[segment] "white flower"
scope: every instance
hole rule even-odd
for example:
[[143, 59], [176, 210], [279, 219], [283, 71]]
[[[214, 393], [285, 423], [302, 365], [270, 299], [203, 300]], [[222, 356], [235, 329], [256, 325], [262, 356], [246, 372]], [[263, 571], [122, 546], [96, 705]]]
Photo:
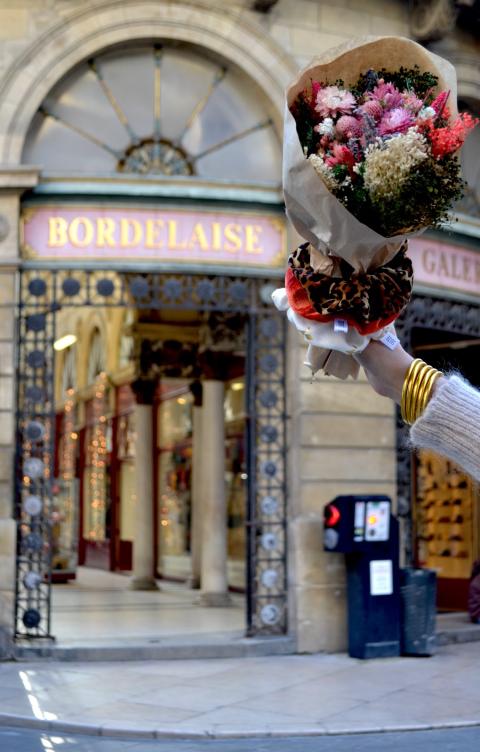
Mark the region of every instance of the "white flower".
[[308, 158], [317, 173], [321, 178], [330, 192], [338, 188], [338, 183], [334, 175], [332, 170], [325, 164], [323, 160], [319, 155], [315, 154], [311, 154]]
[[382, 144], [378, 143], [369, 146], [365, 152], [364, 183], [373, 200], [395, 196], [399, 193], [414, 168], [429, 156], [428, 145], [425, 137], [413, 126], [406, 133], [395, 136]]
[[434, 108], [427, 106], [429, 107], [423, 107], [420, 111], [417, 116], [417, 120], [423, 121], [432, 118], [434, 118], [436, 115]]
[[322, 122], [315, 126], [314, 130], [321, 135], [326, 135], [333, 138], [334, 134], [334, 126], [333, 119], [327, 116]]

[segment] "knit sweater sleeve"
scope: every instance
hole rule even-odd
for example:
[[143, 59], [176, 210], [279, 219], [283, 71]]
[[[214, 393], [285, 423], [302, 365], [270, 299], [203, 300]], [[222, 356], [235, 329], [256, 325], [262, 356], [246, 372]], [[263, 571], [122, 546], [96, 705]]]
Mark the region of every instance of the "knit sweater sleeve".
[[468, 472], [475, 480], [480, 480], [480, 392], [459, 376], [453, 375], [444, 380], [438, 387], [423, 414], [413, 425], [410, 432], [410, 439], [414, 447], [431, 449], [452, 460]]

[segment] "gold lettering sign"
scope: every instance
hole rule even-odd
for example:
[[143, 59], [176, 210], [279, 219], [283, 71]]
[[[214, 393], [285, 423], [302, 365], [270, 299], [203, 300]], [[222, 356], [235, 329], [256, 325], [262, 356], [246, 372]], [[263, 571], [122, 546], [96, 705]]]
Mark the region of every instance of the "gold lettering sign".
[[273, 214], [249, 214], [239, 210], [220, 212], [212, 209], [203, 211], [172, 209], [157, 209], [108, 207], [75, 209], [70, 205], [57, 209], [38, 207], [24, 210], [22, 230], [24, 252], [46, 258], [97, 259], [127, 259], [131, 261], [137, 258], [178, 261], [189, 263], [204, 263], [267, 266], [283, 266], [284, 260], [285, 225], [283, 219]]

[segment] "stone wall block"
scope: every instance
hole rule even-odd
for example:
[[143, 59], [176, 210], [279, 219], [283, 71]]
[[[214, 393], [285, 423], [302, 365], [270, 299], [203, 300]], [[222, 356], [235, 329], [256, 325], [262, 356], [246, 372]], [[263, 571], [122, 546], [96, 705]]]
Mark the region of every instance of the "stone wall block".
[[[11, 376], [14, 372], [14, 344], [12, 340], [8, 341], [0, 341], [0, 375]], [[7, 325], [10, 324], [13, 317], [13, 312], [9, 311], [0, 311], [0, 330], [1, 328], [3, 319], [6, 319]], [[13, 336], [13, 330], [12, 332], [12, 338]]]
[[292, 4], [291, 0], [280, 0], [271, 13], [272, 17], [276, 20], [284, 22], [292, 26], [307, 27], [313, 34], [317, 27], [319, 19], [319, 4], [310, 0], [296, 0]]
[[343, 30], [337, 26], [336, 33], [323, 33], [319, 32], [315, 33], [305, 28], [292, 27], [291, 31], [292, 47], [292, 52], [297, 58], [301, 56], [309, 59], [319, 54], [332, 47], [336, 46], [345, 42], [348, 38], [347, 34], [343, 35]]
[[332, 381], [320, 385], [316, 383], [304, 382], [300, 383], [301, 406], [306, 412], [346, 413], [393, 416], [395, 408], [391, 400], [376, 394], [367, 383]]
[[363, 481], [356, 479], [351, 480], [325, 481], [320, 482], [316, 481], [305, 481], [301, 483], [300, 492], [300, 501], [302, 513], [306, 515], [311, 514], [322, 514], [324, 505], [333, 500], [336, 496], [341, 495], [360, 494], [367, 495], [371, 494], [376, 495], [386, 495], [390, 497], [395, 505], [396, 493], [396, 484], [393, 482], [386, 482], [376, 483], [371, 480]]
[[0, 410], [13, 410], [14, 404], [14, 385], [12, 376], [5, 376], [1, 375], [0, 378]]
[[369, 34], [371, 30], [370, 21], [370, 15], [360, 11], [344, 8], [340, 11], [337, 5], [322, 3], [319, 8], [320, 14], [320, 27], [323, 32], [332, 32], [337, 35], [340, 29], [342, 35], [356, 37]]
[[[12, 519], [4, 518], [0, 520], [0, 590], [5, 591], [12, 591], [15, 587], [15, 562], [16, 540], [16, 522]], [[0, 614], [0, 623], [2, 618]]]
[[[13, 501], [12, 496], [11, 485], [8, 481], [0, 482], [0, 518], [8, 518], [12, 517], [13, 511]], [[1, 419], [3, 420], [3, 416]]]
[[370, 447], [395, 448], [395, 425], [393, 417], [381, 416], [369, 416], [337, 415], [333, 421], [329, 415], [304, 415], [301, 419], [301, 440], [302, 446], [311, 447], [315, 446], [360, 447]]
[[13, 447], [0, 446], [0, 482], [5, 481], [10, 483], [12, 479], [12, 473], [14, 452]]
[[10, 7], [12, 8], [0, 8], [0, 39], [5, 39], [9, 40], [22, 38], [27, 34], [28, 24], [28, 11], [25, 9]]
[[322, 516], [307, 515], [295, 518], [291, 527], [291, 540], [295, 562], [296, 582], [297, 587], [303, 587], [315, 585], [334, 585], [338, 584], [344, 586], [345, 582], [345, 565], [343, 555], [325, 552], [323, 548], [323, 509]]
[[334, 587], [324, 586], [300, 587], [296, 589], [297, 615], [297, 649], [299, 653], [333, 652], [345, 651], [348, 645], [347, 626], [347, 607], [346, 586], [339, 585]]
[[303, 480], [337, 480], [368, 481], [372, 479], [380, 481], [393, 481], [396, 476], [396, 460], [393, 450], [371, 448], [367, 449], [359, 448], [342, 449], [328, 448], [302, 448], [300, 452], [300, 460], [301, 476]]
[[14, 416], [13, 412], [7, 411], [5, 412], [0, 412], [0, 445], [6, 445], [11, 447], [13, 443], [14, 437]]

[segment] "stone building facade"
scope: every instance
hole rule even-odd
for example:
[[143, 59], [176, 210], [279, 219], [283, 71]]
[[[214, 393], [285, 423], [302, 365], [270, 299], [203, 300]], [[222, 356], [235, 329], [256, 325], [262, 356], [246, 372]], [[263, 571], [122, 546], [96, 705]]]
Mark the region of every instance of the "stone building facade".
[[[133, 41], [176, 43], [206, 50], [211, 58], [231, 62], [253, 86], [258, 100], [265, 101], [277, 138], [281, 139], [284, 89], [298, 69], [319, 52], [358, 35], [398, 35], [416, 38], [450, 59], [457, 66], [459, 99], [472, 108], [480, 108], [480, 83], [478, 79], [478, 41], [463, 21], [469, 5], [443, 1], [407, 3], [400, 0], [339, 0], [334, 5], [314, 0], [256, 0], [175, 0], [171, 2], [135, 0], [0, 0], [0, 303], [2, 310], [0, 321], [0, 603], [1, 655], [11, 651], [16, 576], [17, 524], [12, 513], [16, 399], [15, 322], [19, 271], [26, 259], [18, 231], [22, 202], [46, 180], [46, 166], [24, 162], [26, 139], [34, 117], [58, 82], [84, 61], [111, 48], [124, 49]], [[289, 630], [299, 652], [334, 651], [346, 648], [346, 605], [344, 564], [341, 557], [322, 553], [323, 504], [342, 493], [385, 493], [397, 502], [399, 473], [396, 415], [391, 403], [373, 393], [363, 376], [358, 381], [339, 382], [321, 378], [313, 383], [303, 368], [303, 345], [289, 332], [287, 366], [287, 394], [288, 588]], [[480, 282], [467, 289], [458, 286], [454, 273], [445, 272], [443, 284], [429, 283], [427, 268], [417, 285], [417, 293], [447, 306], [448, 311], [438, 315], [440, 324], [447, 326], [452, 305], [455, 336], [467, 338], [476, 335], [476, 323], [466, 332], [459, 321], [479, 300]], [[471, 176], [471, 205], [463, 214], [453, 243], [473, 254], [479, 251], [478, 176]], [[411, 551], [411, 509], [402, 486], [400, 512], [404, 518], [402, 551]], [[428, 327], [427, 310], [419, 303], [416, 320]], [[409, 333], [416, 324], [408, 320], [404, 327]], [[291, 232], [287, 245], [295, 243]], [[277, 187], [277, 205], [282, 203]]]

